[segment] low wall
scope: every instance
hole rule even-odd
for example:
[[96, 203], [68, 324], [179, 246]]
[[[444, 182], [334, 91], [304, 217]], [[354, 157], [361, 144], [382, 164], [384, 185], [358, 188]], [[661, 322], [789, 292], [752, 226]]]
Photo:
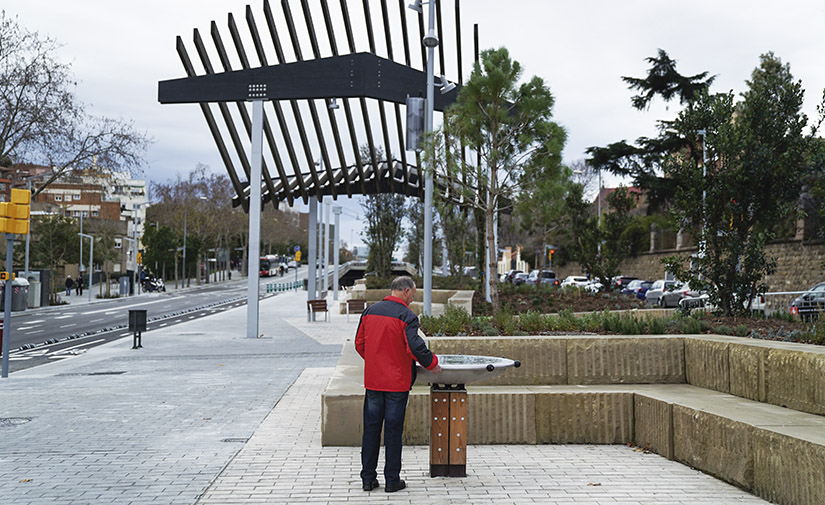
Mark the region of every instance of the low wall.
[[[474, 291], [470, 290], [439, 290], [433, 289], [431, 301], [433, 308], [432, 312], [435, 317], [442, 313], [446, 304], [462, 307], [472, 316], [472, 300]], [[366, 300], [368, 304], [380, 301], [391, 294], [390, 289], [368, 289], [363, 285], [355, 285], [349, 292], [352, 299], [361, 299]], [[423, 301], [423, 290], [418, 288], [413, 301], [410, 305], [411, 310], [419, 315], [422, 313]]]
[[[765, 250], [766, 256], [776, 258], [777, 264], [776, 272], [764, 279], [771, 291], [795, 291], [808, 288], [817, 282], [825, 280], [825, 243], [812, 243], [793, 240], [769, 244]], [[694, 247], [685, 249], [661, 251], [646, 253], [624, 259], [619, 268], [621, 274], [653, 280], [665, 278], [665, 270], [661, 260], [666, 257], [676, 255], [686, 258], [697, 251]], [[570, 262], [555, 269], [557, 277], [561, 279], [570, 275], [579, 275], [583, 273], [580, 265], [576, 262]]]
[[[522, 366], [481, 385], [468, 385], [468, 444], [539, 444], [550, 443], [633, 444], [691, 466], [780, 504], [821, 505], [825, 500], [825, 348], [801, 344], [752, 340], [733, 337], [700, 335], [694, 336], [572, 336], [473, 338], [430, 338], [430, 347], [437, 353], [483, 354], [521, 359]], [[362, 429], [363, 363], [349, 341], [322, 400], [322, 445], [359, 446]], [[405, 424], [405, 444], [421, 445], [429, 444], [430, 397], [427, 385], [416, 385], [411, 393]]]

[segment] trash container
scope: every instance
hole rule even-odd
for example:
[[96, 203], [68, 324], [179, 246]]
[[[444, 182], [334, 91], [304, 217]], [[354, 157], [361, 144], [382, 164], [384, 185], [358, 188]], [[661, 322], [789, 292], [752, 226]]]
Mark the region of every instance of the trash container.
[[28, 307], [32, 308], [36, 308], [40, 307], [42, 285], [37, 279], [31, 278], [29, 282], [28, 297]]
[[306, 291], [308, 290], [308, 279], [303, 279], [303, 290]]
[[29, 282], [25, 279], [17, 278], [12, 281], [12, 296], [11, 311], [25, 311], [28, 307], [28, 298]]
[[119, 296], [125, 296], [129, 295], [130, 289], [130, 278], [127, 276], [121, 276], [119, 279]]

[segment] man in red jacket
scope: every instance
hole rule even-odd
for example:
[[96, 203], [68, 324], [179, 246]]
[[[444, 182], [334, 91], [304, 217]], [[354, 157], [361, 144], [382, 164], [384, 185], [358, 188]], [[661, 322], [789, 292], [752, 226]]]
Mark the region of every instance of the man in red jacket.
[[407, 306], [413, 300], [416, 290], [414, 281], [409, 277], [397, 277], [391, 284], [391, 295], [365, 309], [361, 316], [355, 342], [356, 350], [365, 361], [364, 372], [365, 397], [363, 414], [362, 463], [361, 477], [364, 491], [371, 491], [379, 486], [376, 469], [378, 460], [382, 425], [384, 429], [385, 457], [384, 475], [386, 492], [393, 492], [406, 488], [405, 482], [400, 479], [403, 427], [409, 392], [416, 378], [416, 360], [428, 370], [441, 371], [437, 356], [428, 349], [423, 339], [418, 335], [419, 319]]

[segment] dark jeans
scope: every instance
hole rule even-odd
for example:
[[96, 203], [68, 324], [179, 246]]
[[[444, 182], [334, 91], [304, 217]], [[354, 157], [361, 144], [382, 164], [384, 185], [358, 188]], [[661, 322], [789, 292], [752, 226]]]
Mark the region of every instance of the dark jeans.
[[376, 470], [379, 454], [382, 425], [384, 429], [385, 461], [384, 471], [385, 483], [398, 483], [400, 479], [403, 428], [409, 392], [387, 392], [366, 390], [363, 415], [364, 427], [361, 452], [362, 468], [360, 475], [363, 483], [373, 482], [377, 476]]

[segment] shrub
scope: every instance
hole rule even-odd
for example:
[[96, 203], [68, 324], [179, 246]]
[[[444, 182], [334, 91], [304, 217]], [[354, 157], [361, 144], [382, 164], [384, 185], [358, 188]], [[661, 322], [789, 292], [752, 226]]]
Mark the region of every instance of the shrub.
[[652, 318], [648, 320], [647, 329], [649, 334], [662, 334], [666, 333], [666, 321], [661, 318]]
[[730, 327], [725, 325], [721, 325], [717, 327], [716, 327], [714, 331], [719, 334], [726, 335], [732, 335], [734, 334], [734, 330]]
[[503, 308], [493, 314], [491, 322], [499, 331], [501, 333], [505, 335], [510, 335], [518, 329], [518, 326], [513, 313], [505, 308]]
[[750, 330], [749, 329], [746, 325], [742, 324], [733, 328], [733, 334], [740, 337], [744, 337], [747, 336]]
[[442, 332], [442, 326], [440, 317], [436, 317], [424, 315], [419, 317], [420, 327], [421, 331], [427, 335], [434, 335]]
[[455, 335], [461, 332], [466, 332], [471, 326], [472, 317], [469, 314], [463, 307], [453, 305], [448, 303], [446, 305], [444, 313], [440, 316], [442, 329], [445, 334]]
[[519, 328], [530, 334], [534, 334], [546, 331], [547, 325], [545, 316], [538, 312], [534, 311], [529, 311], [525, 313], [522, 313], [519, 317]]
[[677, 319], [676, 318], [678, 331], [683, 334], [700, 334], [710, 329], [710, 325], [707, 321], [693, 317], [681, 317]]

